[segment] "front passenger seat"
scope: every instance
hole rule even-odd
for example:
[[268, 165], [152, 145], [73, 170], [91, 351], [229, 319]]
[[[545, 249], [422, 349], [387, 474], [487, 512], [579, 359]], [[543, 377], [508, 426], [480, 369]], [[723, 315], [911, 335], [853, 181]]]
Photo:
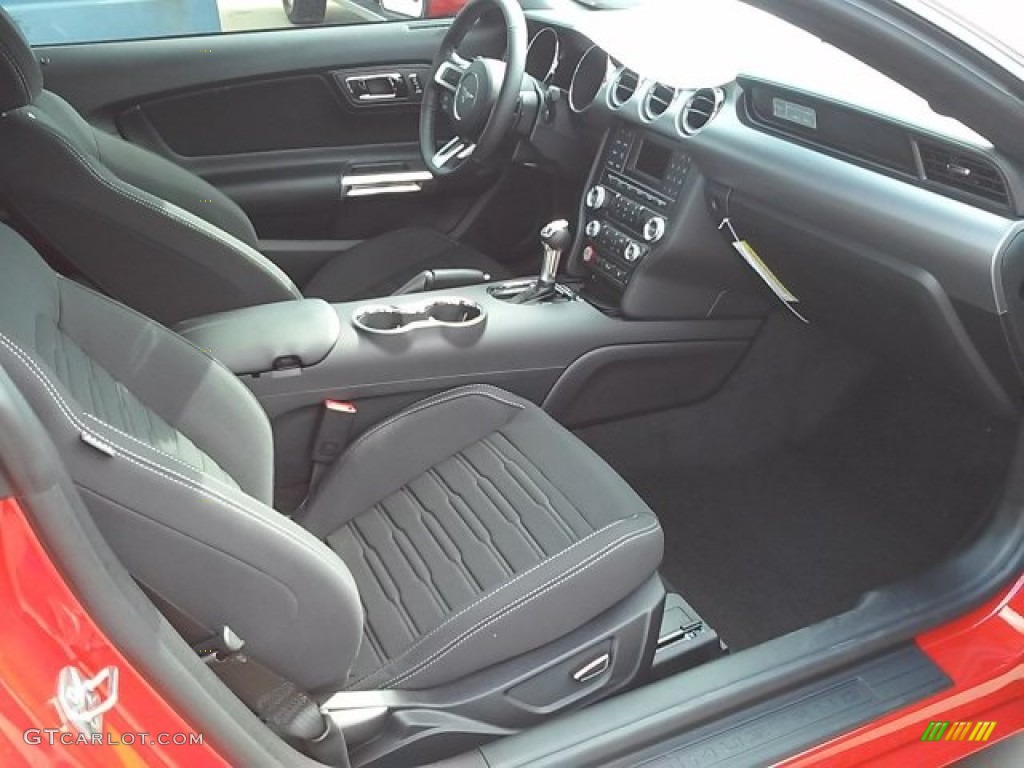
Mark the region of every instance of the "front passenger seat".
[[0, 8], [0, 184], [9, 207], [100, 290], [168, 326], [185, 319], [246, 306], [309, 297], [338, 302], [387, 295], [423, 270], [449, 268], [477, 269], [499, 280], [512, 275], [498, 262], [433, 230], [418, 227], [395, 231], [366, 241], [330, 259], [301, 291], [284, 272], [257, 250], [256, 231], [241, 208], [216, 188], [176, 164], [110, 133], [95, 129], [59, 96], [43, 89], [42, 70], [15, 21]]
[[[344, 690], [432, 691], [432, 706], [487, 700], [489, 704], [459, 717], [501, 717], [507, 729], [587, 697], [603, 696], [643, 675], [654, 651], [664, 593], [658, 576], [663, 536], [656, 516], [610, 467], [533, 403], [489, 386], [470, 386], [436, 395], [382, 422], [357, 439], [326, 473], [315, 495], [294, 520], [277, 513], [272, 506], [273, 443], [269, 421], [252, 393], [223, 366], [176, 334], [106, 297], [54, 273], [20, 236], [0, 224], [0, 363], [49, 431], [87, 507], [112, 548], [135, 578], [206, 627], [229, 626], [243, 638], [250, 655], [318, 697]], [[602, 653], [604, 662], [573, 680], [572, 671]], [[531, 673], [552, 668], [551, 678], [529, 684]]]

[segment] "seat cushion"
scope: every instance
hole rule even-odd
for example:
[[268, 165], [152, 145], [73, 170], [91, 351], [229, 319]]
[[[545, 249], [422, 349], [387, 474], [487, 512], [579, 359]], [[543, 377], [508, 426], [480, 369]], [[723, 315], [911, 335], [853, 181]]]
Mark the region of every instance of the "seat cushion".
[[502, 265], [480, 252], [431, 229], [414, 227], [394, 231], [369, 239], [333, 258], [318, 271], [303, 289], [304, 296], [338, 302], [387, 296], [423, 270], [446, 268], [480, 269], [499, 281], [512, 276]]
[[352, 688], [429, 689], [554, 641], [601, 614], [641, 586], [659, 568], [663, 537], [656, 517], [620, 477], [581, 442], [534, 405], [495, 388], [477, 386], [450, 391], [414, 406], [367, 433], [343, 456], [298, 521], [327, 542], [347, 564], [357, 584], [365, 611], [364, 638], [348, 684]]

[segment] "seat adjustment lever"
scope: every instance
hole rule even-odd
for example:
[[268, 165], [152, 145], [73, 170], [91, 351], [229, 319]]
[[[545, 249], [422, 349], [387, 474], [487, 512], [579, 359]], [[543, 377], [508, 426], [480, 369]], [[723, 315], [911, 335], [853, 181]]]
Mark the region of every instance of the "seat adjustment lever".
[[611, 656], [608, 652], [603, 654], [583, 666], [573, 673], [572, 678], [578, 683], [583, 684], [600, 676], [610, 668], [611, 662]]

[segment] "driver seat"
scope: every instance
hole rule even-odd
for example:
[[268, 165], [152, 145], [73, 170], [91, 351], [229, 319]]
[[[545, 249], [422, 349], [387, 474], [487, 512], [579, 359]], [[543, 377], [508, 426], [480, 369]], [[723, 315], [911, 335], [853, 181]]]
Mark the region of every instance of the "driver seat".
[[13, 213], [69, 265], [105, 293], [167, 326], [192, 317], [259, 304], [309, 297], [338, 302], [388, 295], [423, 270], [449, 268], [479, 269], [497, 280], [512, 276], [499, 262], [434, 230], [418, 227], [391, 232], [363, 242], [329, 259], [300, 290], [286, 274], [259, 251], [255, 228], [240, 207], [215, 187], [185, 169], [149, 151], [90, 125], [61, 97], [43, 89], [42, 69], [15, 21], [0, 8], [0, 180], [0, 189]]
[[16, 233], [0, 224], [0, 368], [10, 376], [49, 432], [94, 522], [132, 576], [151, 593], [210, 633], [227, 626], [245, 640], [246, 654], [295, 686], [273, 684], [269, 696], [290, 711], [289, 689], [307, 690], [340, 723], [382, 707], [391, 713], [360, 754], [360, 766], [417, 764], [607, 696], [632, 684], [651, 668], [666, 593], [657, 573], [664, 545], [656, 515], [606, 463], [538, 407], [508, 392], [478, 384], [434, 395], [371, 427], [349, 444], [300, 511], [288, 519], [271, 508], [275, 445], [268, 417], [248, 387], [207, 353], [162, 326], [72, 281], [58, 277]]

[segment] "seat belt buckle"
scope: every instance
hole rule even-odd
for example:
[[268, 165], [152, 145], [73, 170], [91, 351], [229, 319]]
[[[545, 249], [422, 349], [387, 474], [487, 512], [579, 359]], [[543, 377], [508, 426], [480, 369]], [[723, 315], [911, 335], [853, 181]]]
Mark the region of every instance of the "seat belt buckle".
[[353, 402], [327, 399], [323, 401], [323, 409], [314, 444], [312, 459], [315, 464], [329, 464], [338, 458], [347, 446], [355, 423], [355, 416], [359, 410]]
[[206, 639], [192, 646], [193, 649], [202, 660], [208, 664], [224, 660], [241, 652], [246, 642], [226, 625], [221, 628], [219, 632]]

